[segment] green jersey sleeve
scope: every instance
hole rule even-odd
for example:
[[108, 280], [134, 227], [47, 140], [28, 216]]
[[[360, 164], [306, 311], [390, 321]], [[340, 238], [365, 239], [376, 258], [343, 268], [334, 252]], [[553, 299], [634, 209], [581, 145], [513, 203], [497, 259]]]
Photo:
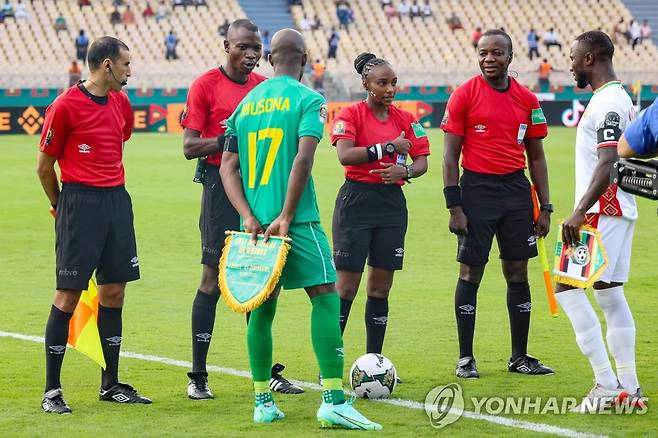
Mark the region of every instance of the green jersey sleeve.
[[322, 96], [318, 95], [306, 101], [302, 108], [301, 118], [298, 130], [298, 137], [311, 136], [321, 140], [324, 132], [324, 127], [327, 117], [327, 108], [325, 99]]
[[236, 121], [237, 116], [240, 114], [241, 109], [242, 105], [240, 104], [229, 118], [227, 119], [226, 124], [225, 137], [232, 136], [237, 136]]

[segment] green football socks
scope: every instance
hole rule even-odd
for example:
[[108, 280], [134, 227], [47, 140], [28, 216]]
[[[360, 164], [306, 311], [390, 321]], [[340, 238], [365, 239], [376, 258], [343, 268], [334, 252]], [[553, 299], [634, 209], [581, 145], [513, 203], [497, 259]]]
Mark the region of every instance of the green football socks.
[[323, 398], [326, 403], [340, 404], [345, 401], [342, 385], [342, 376], [344, 363], [343, 342], [339, 325], [340, 311], [340, 301], [338, 296], [335, 292], [320, 295], [312, 299], [311, 330], [312, 343], [318, 362], [322, 378], [323, 392]]

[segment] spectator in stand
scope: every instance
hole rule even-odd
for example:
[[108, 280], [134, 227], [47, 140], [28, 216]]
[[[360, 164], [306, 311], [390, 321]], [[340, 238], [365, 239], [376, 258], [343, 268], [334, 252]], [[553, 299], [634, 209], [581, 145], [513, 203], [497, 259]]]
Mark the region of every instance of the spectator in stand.
[[112, 25], [116, 25], [121, 23], [122, 21], [121, 15], [116, 6], [115, 9], [111, 12], [110, 17], [110, 21]]
[[548, 52], [551, 46], [558, 46], [558, 49], [561, 50], [562, 46], [559, 40], [558, 34], [554, 31], [554, 28], [550, 28], [549, 31], [546, 32], [543, 37], [543, 42]]
[[117, 8], [124, 5], [124, 1], [122, 0], [113, 0], [113, 5]]
[[392, 5], [392, 0], [380, 0], [380, 5], [385, 12], [386, 6], [391, 5]]
[[29, 20], [30, 17], [28, 12], [24, 3], [22, 3], [22, 0], [17, 0], [17, 4], [14, 13], [15, 19], [24, 19]]
[[645, 40], [646, 39], [650, 39], [651, 37], [651, 28], [649, 24], [647, 19], [644, 19], [641, 28], [641, 42]]
[[640, 24], [635, 20], [631, 20], [629, 29], [630, 35], [630, 39], [633, 51], [634, 49], [635, 51], [635, 46], [641, 42], [642, 33]]
[[479, 40], [482, 35], [482, 28], [478, 26], [474, 31], [471, 36], [471, 42], [472, 46], [476, 49]]
[[153, 17], [155, 14], [149, 2], [147, 2], [145, 8], [142, 13], [142, 16], [145, 18]]
[[422, 16], [421, 15], [421, 10], [419, 5], [418, 4], [417, 0], [413, 0], [413, 2], [410, 8], [410, 17], [413, 21], [413, 18]]
[[80, 8], [81, 10], [83, 6], [91, 6], [91, 0], [78, 0], [78, 4]]
[[616, 45], [618, 41], [618, 36], [625, 36], [624, 29], [624, 19], [622, 18], [612, 27], [611, 38], [612, 42]]
[[318, 58], [312, 66], [312, 72], [313, 86], [315, 90], [319, 90], [323, 89], [323, 84], [324, 76], [326, 68], [324, 63]]
[[194, 2], [195, 7], [204, 6], [208, 7], [206, 0], [195, 0], [195, 4]]
[[289, 8], [293, 6], [302, 6], [302, 0], [287, 0], [287, 4]]
[[339, 39], [340, 41], [340, 36], [337, 30], [332, 26], [330, 36], [328, 42], [328, 47], [329, 47], [327, 59], [336, 59], [336, 55]]
[[432, 16], [433, 14], [432, 8], [431, 7], [429, 3], [429, 0], [425, 0], [424, 4], [422, 8], [422, 14], [423, 18]]
[[228, 20], [229, 19], [225, 19], [225, 22], [221, 25], [218, 28], [218, 33], [220, 37], [224, 38], [228, 35], [227, 34], [230, 24]]
[[155, 17], [156, 21], [156, 23], [168, 17], [170, 12], [167, 6], [166, 5], [164, 0], [160, 0], [156, 13]]
[[318, 15], [316, 14], [314, 17], [312, 24], [312, 29], [313, 31], [318, 30], [322, 28], [322, 25]]
[[560, 71], [553, 68], [553, 67], [545, 57], [540, 65], [538, 71], [538, 80], [539, 92], [548, 92], [550, 89], [550, 72], [556, 72]]
[[400, 18], [401, 20], [403, 16], [409, 16], [410, 14], [410, 6], [407, 0], [402, 0], [397, 9]]
[[306, 14], [305, 13], [300, 21], [299, 27], [301, 31], [306, 31], [311, 30], [312, 24], [311, 20], [309, 19], [308, 18]]
[[538, 42], [539, 38], [536, 33], [534, 28], [531, 28], [527, 35], [528, 51], [528, 55], [531, 61], [533, 60], [533, 53], [537, 58], [541, 57], [538, 51]]
[[134, 25], [136, 21], [135, 18], [133, 11], [131, 10], [130, 5], [126, 5], [126, 9], [124, 11], [122, 15], [122, 21], [125, 26], [132, 25]]
[[463, 27], [461, 21], [454, 11], [453, 11], [450, 16], [446, 20], [446, 22], [452, 32], [459, 29], [463, 29]]
[[262, 42], [263, 56], [265, 61], [269, 63], [269, 56], [271, 53], [271, 38], [269, 32], [269, 30], [264, 30], [262, 36]]
[[396, 8], [391, 4], [385, 6], [384, 12], [386, 16], [389, 20], [392, 18], [399, 17], [399, 14]]
[[5, 2], [2, 7], [2, 11], [4, 19], [5, 18], [15, 18], [13, 5], [11, 4], [9, 0], [5, 0]]
[[81, 61], [83, 64], [86, 62], [88, 46], [89, 46], [89, 39], [85, 34], [84, 30], [80, 30], [78, 35], [75, 40], [76, 55], [76, 59]]
[[76, 84], [80, 81], [81, 77], [82, 71], [78, 64], [76, 60], [73, 60], [68, 70], [69, 76], [69, 87], [70, 87]]
[[166, 53], [166, 60], [174, 60], [178, 59], [176, 51], [177, 45], [179, 41], [177, 37], [173, 34], [175, 33], [171, 29], [165, 39]]
[[173, 8], [180, 7], [186, 7], [187, 5], [186, 1], [184, 0], [173, 0], [172, 6]]
[[348, 30], [349, 18], [350, 13], [350, 9], [346, 2], [340, 2], [337, 6], [336, 13], [339, 23], [339, 27]]
[[60, 12], [56, 18], [54, 24], [54, 28], [56, 32], [58, 32], [64, 30], [68, 30], [67, 24], [65, 19], [61, 12]]

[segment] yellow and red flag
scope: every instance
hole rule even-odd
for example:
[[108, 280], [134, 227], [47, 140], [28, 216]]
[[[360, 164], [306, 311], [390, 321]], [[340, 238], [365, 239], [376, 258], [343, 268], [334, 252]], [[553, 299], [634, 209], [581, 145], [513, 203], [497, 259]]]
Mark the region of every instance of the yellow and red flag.
[[69, 324], [69, 329], [68, 344], [80, 352], [92, 359], [104, 369], [106, 368], [106, 363], [104, 357], [99, 333], [97, 324], [98, 318], [98, 307], [99, 301], [97, 288], [93, 279], [90, 279], [88, 289], [82, 292], [79, 301]]

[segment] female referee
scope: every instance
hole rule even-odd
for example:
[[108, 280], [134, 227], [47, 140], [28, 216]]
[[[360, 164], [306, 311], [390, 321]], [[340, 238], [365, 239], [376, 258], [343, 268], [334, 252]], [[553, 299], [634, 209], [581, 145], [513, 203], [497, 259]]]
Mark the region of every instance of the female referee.
[[[337, 288], [341, 298], [341, 331], [345, 329], [351, 306], [359, 287], [366, 259], [368, 259], [367, 299], [365, 313], [368, 353], [381, 353], [388, 319], [388, 298], [395, 270], [403, 269], [404, 243], [408, 218], [405, 198], [401, 188], [405, 181], [419, 177], [427, 171], [429, 150], [429, 142], [425, 132], [413, 115], [392, 105], [396, 92], [397, 76], [388, 62], [370, 53], [362, 53], [354, 61], [355, 69], [361, 76], [367, 95], [366, 100], [343, 108], [333, 123], [331, 141], [336, 148], [340, 163], [344, 166], [346, 179], [337, 196], [333, 218], [334, 259], [337, 271]], [[406, 156], [411, 155], [412, 163], [406, 164]]]

